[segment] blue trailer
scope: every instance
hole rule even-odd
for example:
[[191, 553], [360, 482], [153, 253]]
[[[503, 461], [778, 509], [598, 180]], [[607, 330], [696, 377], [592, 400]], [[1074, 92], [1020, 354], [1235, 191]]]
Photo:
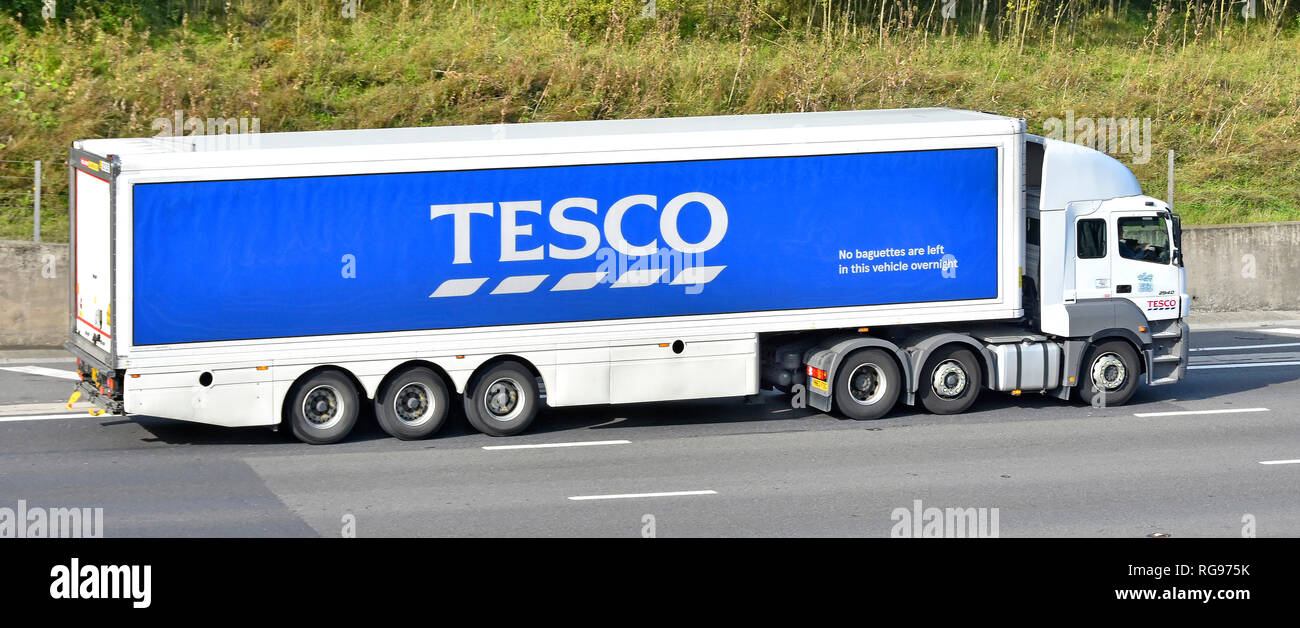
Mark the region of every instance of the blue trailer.
[[[1122, 403], [1145, 372], [1150, 384], [1176, 380], [1185, 364], [1184, 295], [1166, 309], [1145, 308], [1141, 299], [1184, 287], [1170, 209], [1143, 197], [1130, 172], [1108, 158], [1025, 134], [1023, 120], [973, 112], [934, 109], [272, 134], [76, 142], [72, 150], [74, 272], [69, 347], [80, 358], [85, 379], [78, 388], [105, 410], [227, 425], [285, 425], [306, 442], [327, 443], [346, 437], [366, 403], [387, 432], [402, 439], [434, 435], [454, 404], [484, 433], [507, 436], [525, 430], [542, 407], [752, 395], [773, 388], [856, 418], [878, 418], [900, 401], [947, 413], [964, 411], [981, 389], [1042, 391], [1064, 397], [1085, 384]], [[1139, 292], [1082, 298], [1065, 275], [1075, 221], [1113, 214], [1112, 229], [1130, 214], [1147, 221], [1131, 234], [1164, 233], [1165, 268]], [[1097, 273], [1095, 257], [1068, 271]], [[1059, 230], [1045, 247], [1043, 224]]]

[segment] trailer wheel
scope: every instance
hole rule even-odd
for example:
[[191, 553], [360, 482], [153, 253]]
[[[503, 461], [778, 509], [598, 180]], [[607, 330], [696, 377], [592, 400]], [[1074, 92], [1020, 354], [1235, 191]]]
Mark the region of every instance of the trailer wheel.
[[527, 368], [516, 362], [503, 362], [477, 377], [473, 385], [467, 388], [464, 400], [467, 419], [471, 425], [481, 432], [492, 436], [511, 436], [522, 432], [528, 428], [539, 410], [540, 400], [539, 391], [535, 378]]
[[1107, 406], [1116, 406], [1125, 404], [1136, 391], [1140, 372], [1139, 356], [1129, 343], [1121, 340], [1113, 340], [1091, 347], [1083, 363], [1081, 378], [1080, 396], [1094, 405]]
[[347, 377], [336, 371], [321, 371], [297, 383], [290, 392], [287, 413], [292, 432], [300, 441], [311, 444], [328, 444], [338, 442], [347, 436], [356, 424], [360, 405], [356, 389]]
[[391, 436], [403, 440], [416, 440], [430, 437], [444, 425], [449, 409], [449, 398], [446, 386], [441, 378], [427, 367], [411, 367], [398, 372], [381, 390], [375, 401], [375, 414], [380, 427]]
[[928, 359], [921, 374], [919, 397], [924, 407], [935, 414], [944, 415], [958, 414], [969, 409], [978, 396], [982, 385], [980, 368], [974, 353], [967, 349], [953, 346], [937, 352]]
[[900, 395], [902, 381], [897, 364], [889, 354], [879, 349], [866, 349], [849, 355], [838, 368], [834, 378], [834, 397], [836, 406], [843, 415], [856, 420], [867, 420], [880, 418], [892, 409]]

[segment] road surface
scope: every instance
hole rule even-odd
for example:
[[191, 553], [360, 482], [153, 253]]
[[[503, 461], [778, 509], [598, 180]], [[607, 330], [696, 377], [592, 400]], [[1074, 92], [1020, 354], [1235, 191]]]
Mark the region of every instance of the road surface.
[[228, 429], [147, 417], [65, 417], [57, 405], [71, 390], [69, 361], [0, 362], [0, 507], [100, 507], [106, 536], [341, 536], [348, 529], [365, 536], [890, 536], [907, 510], [977, 508], [1002, 537], [1086, 536], [1139, 537], [1150, 535], [1239, 537], [1248, 525], [1259, 537], [1300, 535], [1300, 330], [1268, 328], [1193, 332], [1193, 369], [1180, 385], [1140, 389], [1129, 406], [1100, 408], [1030, 395], [1018, 398], [986, 391], [968, 414], [942, 418], [902, 404], [883, 420], [859, 422], [790, 407], [785, 396], [767, 393], [759, 405], [736, 399], [549, 410], [523, 435], [506, 439], [478, 435], [458, 416], [433, 440], [405, 442], [389, 438], [366, 421], [343, 443], [315, 448], [264, 428]]

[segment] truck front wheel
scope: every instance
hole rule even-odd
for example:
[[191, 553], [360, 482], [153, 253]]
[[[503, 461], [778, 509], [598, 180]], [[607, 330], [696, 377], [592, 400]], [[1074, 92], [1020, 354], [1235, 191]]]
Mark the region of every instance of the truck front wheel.
[[839, 367], [835, 375], [834, 388], [835, 406], [847, 417], [857, 420], [869, 420], [881, 418], [892, 409], [900, 395], [902, 382], [897, 365], [892, 357], [881, 349], [867, 349], [850, 354]]
[[540, 396], [536, 380], [527, 368], [516, 362], [504, 362], [493, 367], [476, 379], [473, 385], [468, 387], [465, 399], [466, 417], [473, 427], [483, 433], [493, 436], [511, 436], [522, 432], [528, 428], [539, 410]]
[[286, 409], [292, 433], [301, 441], [311, 444], [328, 444], [338, 442], [347, 436], [356, 424], [359, 408], [359, 399], [355, 387], [345, 375], [336, 371], [321, 371], [295, 384], [289, 395], [289, 403]]
[[922, 372], [920, 385], [919, 396], [924, 407], [935, 414], [944, 415], [958, 414], [968, 409], [976, 401], [982, 385], [980, 369], [974, 353], [967, 349], [957, 348], [946, 348], [936, 353], [928, 359]]
[[1140, 366], [1137, 353], [1127, 342], [1120, 340], [1112, 340], [1095, 346], [1089, 351], [1083, 363], [1080, 394], [1094, 406], [1117, 406], [1126, 403], [1136, 391], [1140, 374]]

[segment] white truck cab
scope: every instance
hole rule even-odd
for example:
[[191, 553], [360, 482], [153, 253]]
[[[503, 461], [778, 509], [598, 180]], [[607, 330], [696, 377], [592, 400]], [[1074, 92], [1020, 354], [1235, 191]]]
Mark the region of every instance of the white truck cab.
[[[1185, 370], [1187, 329], [1182, 320], [1191, 310], [1180, 246], [1181, 226], [1168, 203], [1143, 194], [1136, 178], [1119, 160], [1084, 146], [1030, 135], [1027, 140], [1027, 275], [1036, 289], [1040, 332], [1063, 338], [1098, 337], [1104, 334], [1127, 336], [1137, 346], [1150, 346], [1144, 350], [1148, 385], [1178, 381]], [[1098, 359], [1099, 376], [1112, 361]]]

